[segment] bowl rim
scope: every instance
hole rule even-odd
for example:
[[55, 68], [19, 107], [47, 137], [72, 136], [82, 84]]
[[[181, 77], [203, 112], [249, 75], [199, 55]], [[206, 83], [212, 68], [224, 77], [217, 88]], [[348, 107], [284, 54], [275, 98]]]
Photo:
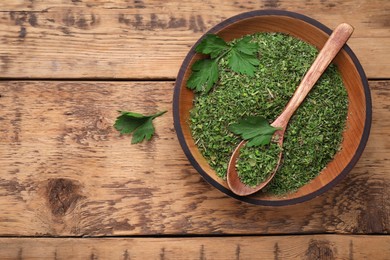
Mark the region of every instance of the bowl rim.
[[250, 204], [266, 206], [280, 206], [291, 205], [304, 202], [312, 199], [324, 193], [341, 181], [352, 169], [356, 164], [361, 156], [368, 140], [371, 127], [372, 117], [372, 104], [370, 91], [367, 78], [363, 69], [358, 59], [349, 46], [346, 43], [343, 48], [354, 63], [360, 77], [364, 91], [366, 106], [366, 112], [363, 132], [362, 137], [354, 155], [347, 165], [332, 181], [313, 192], [300, 197], [283, 200], [263, 200], [245, 196], [239, 196], [235, 194], [229, 189], [220, 184], [205, 172], [196, 160], [188, 146], [184, 136], [182, 128], [180, 124], [180, 117], [179, 104], [181, 88], [185, 72], [192, 58], [196, 53], [195, 48], [203, 39], [207, 34], [211, 34], [219, 31], [232, 23], [249, 18], [264, 16], [285, 16], [301, 20], [310, 24], [316, 27], [329, 35], [332, 33], [332, 30], [316, 20], [305, 15], [290, 11], [280, 10], [255, 10], [236, 15], [221, 22], [213, 27], [202, 35], [192, 47], [186, 56], [179, 70], [174, 87], [173, 100], [173, 113], [174, 127], [180, 144], [186, 156], [191, 164], [208, 183], [227, 195], [233, 198]]

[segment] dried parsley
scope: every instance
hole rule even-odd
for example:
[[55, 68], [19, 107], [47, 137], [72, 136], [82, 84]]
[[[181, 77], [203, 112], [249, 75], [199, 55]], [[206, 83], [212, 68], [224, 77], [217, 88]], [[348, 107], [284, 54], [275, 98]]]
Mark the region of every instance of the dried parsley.
[[274, 142], [270, 142], [270, 144], [263, 146], [250, 146], [246, 145], [241, 148], [238, 160], [236, 166], [237, 172], [239, 177], [242, 181], [245, 184], [252, 187], [256, 186], [260, 183], [264, 182], [271, 173], [273, 172], [277, 165], [281, 148], [278, 143]]
[[[190, 113], [190, 125], [193, 137], [199, 149], [211, 166], [221, 178], [225, 178], [229, 159], [234, 149], [241, 140], [229, 130], [229, 125], [236, 123], [238, 118], [261, 115], [271, 120], [275, 119], [281, 112], [293, 94], [301, 79], [314, 60], [318, 52], [314, 47], [293, 37], [278, 33], [260, 33], [244, 37], [258, 44], [259, 63], [255, 68], [252, 76], [242, 73], [235, 72], [230, 66], [231, 52], [218, 59], [218, 80], [208, 93], [198, 92], [194, 100], [194, 106]], [[312, 180], [331, 160], [340, 147], [347, 114], [348, 100], [346, 91], [343, 85], [341, 77], [336, 67], [332, 64], [322, 76], [305, 100], [292, 117], [286, 130], [283, 151], [284, 161], [274, 178], [265, 191], [274, 194], [284, 194], [295, 190]], [[244, 169], [248, 170], [241, 170], [244, 182], [251, 183], [254, 170], [251, 166]], [[237, 39], [233, 44], [243, 39]], [[247, 158], [257, 160], [259, 158]]]

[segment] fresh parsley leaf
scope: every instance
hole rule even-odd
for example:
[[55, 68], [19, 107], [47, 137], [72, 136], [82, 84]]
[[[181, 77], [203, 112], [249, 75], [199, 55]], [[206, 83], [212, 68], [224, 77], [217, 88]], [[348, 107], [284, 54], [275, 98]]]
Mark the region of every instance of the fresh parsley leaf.
[[238, 73], [246, 74], [250, 76], [253, 76], [255, 71], [255, 66], [259, 66], [259, 62], [258, 59], [253, 57], [250, 55], [237, 51], [234, 49], [232, 49], [230, 58], [229, 59], [229, 65], [232, 70]]
[[247, 145], [248, 147], [257, 146], [265, 145], [270, 144], [271, 141], [272, 135], [261, 135], [257, 136], [248, 141]]
[[195, 49], [196, 52], [209, 55], [213, 59], [217, 57], [224, 51], [228, 48], [227, 44], [223, 39], [216, 35], [212, 34], [208, 34], [197, 46]]
[[246, 74], [250, 76], [254, 76], [255, 67], [259, 65], [260, 63], [257, 57], [258, 45], [257, 43], [251, 42], [251, 37], [246, 36], [231, 47], [230, 56], [228, 60], [228, 64], [231, 68], [233, 70], [238, 73]]
[[255, 146], [266, 145], [270, 143], [272, 136], [276, 130], [278, 130], [281, 128], [276, 128], [270, 125], [264, 117], [260, 116], [251, 116], [240, 120], [236, 123], [229, 126], [229, 130], [236, 134], [241, 136], [243, 139], [248, 141], [247, 145], [248, 147]]
[[129, 134], [133, 133], [132, 144], [141, 143], [144, 139], [149, 140], [151, 139], [154, 133], [155, 129], [152, 122], [153, 119], [165, 113], [166, 111], [161, 112], [151, 115], [146, 116], [138, 113], [123, 111], [118, 111], [122, 114], [117, 117], [116, 121], [114, 125], [115, 129], [119, 131], [122, 134]]
[[208, 59], [202, 59], [204, 60], [199, 60], [194, 63], [192, 67], [193, 72], [187, 82], [187, 87], [193, 89], [197, 92], [205, 92], [205, 93], [209, 92], [213, 85], [217, 82], [218, 78], [218, 73], [219, 75], [217, 61]]
[[237, 41], [228, 44], [223, 39], [216, 35], [212, 34], [209, 34], [196, 46], [195, 51], [203, 54], [210, 55], [210, 59], [199, 60], [192, 65], [192, 73], [187, 82], [187, 87], [196, 91], [197, 92], [203, 92], [208, 93], [218, 80], [219, 76], [218, 63], [222, 57], [227, 56], [227, 61], [228, 65], [233, 71], [251, 76], [253, 76], [256, 68], [260, 63], [257, 57], [258, 48], [259, 48], [258, 44], [252, 41], [252, 37], [247, 36]]
[[256, 55], [258, 51], [259, 47], [258, 43], [252, 41], [252, 37], [248, 36], [246, 36], [241, 39], [242, 40], [237, 41], [235, 45], [233, 46], [237, 51], [250, 55]]

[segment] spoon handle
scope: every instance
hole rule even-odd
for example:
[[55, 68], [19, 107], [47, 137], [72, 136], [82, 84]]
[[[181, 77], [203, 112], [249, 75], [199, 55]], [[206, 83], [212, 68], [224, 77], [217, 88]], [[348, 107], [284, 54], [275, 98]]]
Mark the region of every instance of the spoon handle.
[[272, 124], [275, 127], [281, 127], [285, 129], [290, 118], [295, 111], [300, 105], [320, 77], [343, 46], [347, 41], [351, 35], [354, 30], [352, 26], [346, 23], [342, 23], [336, 27], [326, 42], [324, 46], [319, 53], [317, 57], [305, 75], [300, 84], [296, 90], [293, 96], [290, 100], [282, 113]]

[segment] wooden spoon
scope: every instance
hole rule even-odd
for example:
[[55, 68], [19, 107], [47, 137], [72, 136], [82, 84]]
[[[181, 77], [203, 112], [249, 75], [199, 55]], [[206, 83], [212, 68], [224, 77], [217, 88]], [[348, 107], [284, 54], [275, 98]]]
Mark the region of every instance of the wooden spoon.
[[[282, 148], [285, 131], [290, 118], [306, 97], [312, 88], [337, 54], [350, 37], [354, 29], [351, 25], [344, 23], [337, 26], [321, 50], [316, 59], [309, 69], [292, 97], [280, 115], [271, 125], [282, 129], [276, 131], [273, 136], [273, 140], [277, 140], [278, 143]], [[234, 151], [230, 159], [227, 171], [227, 182], [230, 189], [236, 194], [240, 196], [244, 196], [252, 194], [258, 191], [267, 185], [271, 181], [280, 165], [282, 157], [282, 151], [280, 152], [277, 164], [275, 168], [266, 180], [255, 187], [248, 186], [241, 182], [237, 172], [236, 166], [240, 151], [240, 150], [247, 141], [242, 141]]]

